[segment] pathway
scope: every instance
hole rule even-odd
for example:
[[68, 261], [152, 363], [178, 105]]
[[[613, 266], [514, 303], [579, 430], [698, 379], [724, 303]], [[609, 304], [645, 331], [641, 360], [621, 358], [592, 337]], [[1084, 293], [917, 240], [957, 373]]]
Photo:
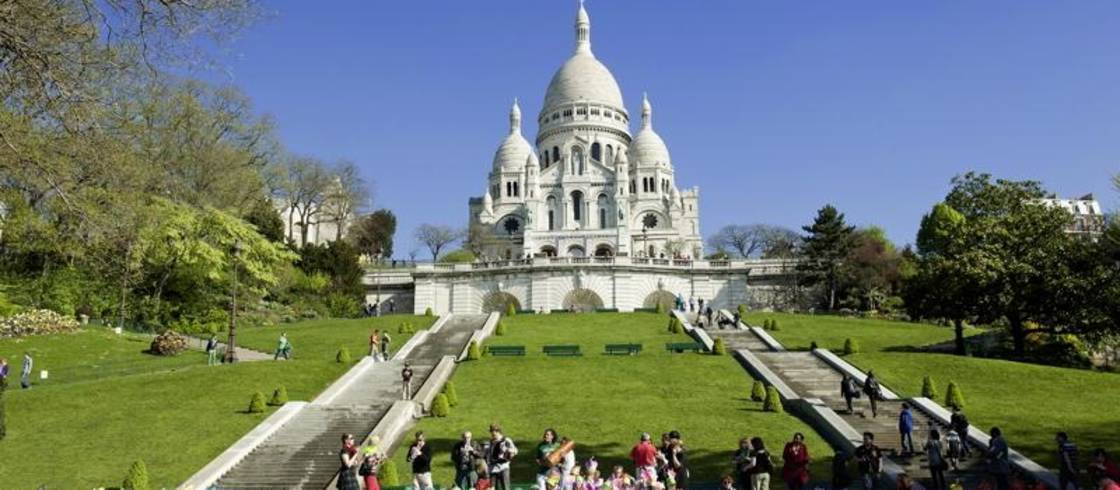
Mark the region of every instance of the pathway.
[[[345, 432], [360, 438], [370, 432], [394, 402], [401, 398], [400, 372], [405, 359], [394, 358], [388, 362], [378, 363], [363, 372], [346, 388], [324, 400], [317, 399], [305, 408], [271, 437], [258, 447], [218, 481], [217, 487], [222, 489], [323, 488], [333, 479], [339, 467], [338, 450], [341, 444], [340, 437]], [[483, 325], [487, 315], [455, 315], [449, 319], [439, 331], [430, 335], [405, 356], [414, 369], [413, 390], [419, 389], [440, 359], [447, 355], [459, 355], [472, 333]]]

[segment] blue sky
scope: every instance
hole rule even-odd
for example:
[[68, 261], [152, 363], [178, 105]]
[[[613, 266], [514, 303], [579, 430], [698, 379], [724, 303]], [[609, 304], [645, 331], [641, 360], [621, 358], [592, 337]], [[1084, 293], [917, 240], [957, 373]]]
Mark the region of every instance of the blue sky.
[[[809, 222], [822, 204], [833, 203], [856, 225], [881, 225], [896, 243], [913, 242], [920, 216], [946, 193], [952, 176], [973, 169], [1012, 179], [1036, 179], [1064, 198], [1094, 192], [1107, 210], [1117, 209], [1120, 199], [1108, 179], [1120, 170], [1120, 1], [763, 2], [757, 1], [588, 0], [594, 50], [619, 81], [631, 115], [639, 114], [642, 91], [649, 92], [655, 111], [655, 126], [670, 147], [679, 187], [701, 186], [701, 229], [705, 236], [730, 223], [771, 223], [796, 228]], [[397, 257], [413, 249], [412, 230], [423, 222], [466, 226], [468, 196], [482, 194], [493, 153], [506, 131], [508, 107], [515, 96], [521, 99], [530, 141], [548, 80], [572, 50], [575, 0], [405, 1], [323, 1], [271, 0], [266, 5], [274, 14], [237, 38], [220, 58], [228, 81], [244, 89], [260, 111], [274, 115], [284, 144], [291, 152], [356, 162], [375, 186], [376, 204], [398, 214]]]

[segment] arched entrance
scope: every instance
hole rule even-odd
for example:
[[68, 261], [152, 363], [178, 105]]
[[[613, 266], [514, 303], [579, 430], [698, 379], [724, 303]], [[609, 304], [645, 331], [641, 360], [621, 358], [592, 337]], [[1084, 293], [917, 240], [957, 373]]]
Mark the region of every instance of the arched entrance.
[[585, 249], [579, 245], [573, 245], [568, 248], [568, 257], [585, 257], [586, 253]]
[[667, 291], [659, 289], [648, 294], [642, 303], [644, 308], [655, 309], [661, 304], [663, 311], [669, 312], [675, 305], [676, 297], [671, 293]]
[[550, 245], [545, 245], [540, 248], [539, 254], [546, 257], [557, 257], [557, 252], [556, 248]]
[[565, 310], [577, 312], [591, 312], [603, 308], [604, 304], [599, 295], [590, 289], [578, 288], [569, 292], [563, 300], [562, 306]]
[[594, 255], [597, 257], [610, 257], [614, 255], [612, 247], [608, 244], [600, 244], [596, 247]]
[[503, 314], [508, 310], [508, 306], [512, 304], [515, 310], [520, 310], [521, 306], [518, 299], [513, 295], [506, 292], [496, 291], [490, 293], [484, 297], [482, 307], [483, 313], [497, 312]]

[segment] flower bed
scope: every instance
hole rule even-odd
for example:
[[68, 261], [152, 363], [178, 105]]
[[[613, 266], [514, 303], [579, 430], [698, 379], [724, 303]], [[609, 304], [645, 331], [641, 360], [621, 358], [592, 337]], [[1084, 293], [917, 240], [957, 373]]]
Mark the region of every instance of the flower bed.
[[79, 323], [73, 319], [49, 310], [30, 310], [5, 318], [0, 318], [0, 338], [11, 338], [35, 335], [42, 335], [73, 332], [79, 330]]

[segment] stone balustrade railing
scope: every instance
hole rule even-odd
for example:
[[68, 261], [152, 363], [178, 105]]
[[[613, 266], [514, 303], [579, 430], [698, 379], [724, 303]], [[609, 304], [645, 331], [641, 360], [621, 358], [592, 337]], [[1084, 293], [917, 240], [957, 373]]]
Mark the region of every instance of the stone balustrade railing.
[[499, 270], [554, 267], [572, 265], [594, 267], [632, 266], [682, 270], [705, 270], [748, 269], [752, 275], [777, 275], [790, 273], [798, 263], [794, 260], [780, 259], [727, 260], [704, 260], [631, 257], [541, 257], [526, 259], [516, 259], [468, 263], [435, 263], [417, 264], [414, 270], [421, 273], [446, 273], [488, 270]]

